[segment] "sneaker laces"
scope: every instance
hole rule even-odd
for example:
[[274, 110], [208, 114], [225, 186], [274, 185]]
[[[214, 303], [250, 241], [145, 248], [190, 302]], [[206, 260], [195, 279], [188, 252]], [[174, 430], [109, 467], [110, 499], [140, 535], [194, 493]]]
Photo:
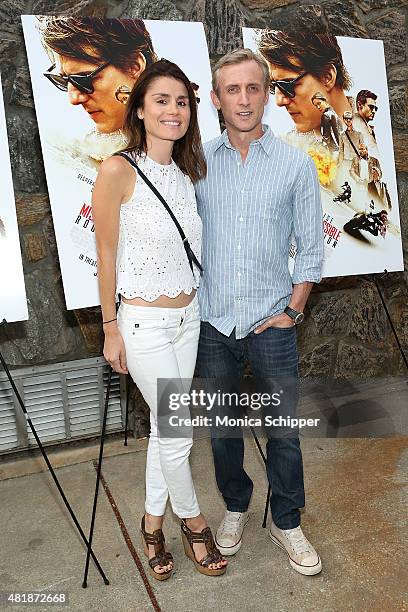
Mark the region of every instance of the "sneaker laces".
[[286, 533], [296, 555], [297, 554], [307, 553], [311, 552], [311, 546], [309, 542], [303, 533], [300, 527], [298, 527], [292, 530], [286, 530]]
[[222, 533], [234, 534], [234, 535], [238, 533], [240, 522], [243, 515], [242, 513], [234, 513], [239, 515], [235, 518], [232, 518], [230, 514], [225, 517], [223, 521], [222, 528]]

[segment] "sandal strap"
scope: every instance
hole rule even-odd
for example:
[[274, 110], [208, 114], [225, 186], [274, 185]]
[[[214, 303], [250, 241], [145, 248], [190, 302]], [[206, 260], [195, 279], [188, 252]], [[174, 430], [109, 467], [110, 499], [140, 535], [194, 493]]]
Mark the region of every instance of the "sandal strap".
[[143, 516], [141, 522], [141, 530], [146, 543], [146, 544], [151, 545], [159, 545], [164, 544], [165, 538], [162, 530], [158, 529], [151, 533], [147, 532], [145, 528], [145, 516]]
[[214, 553], [209, 554], [200, 561], [199, 562], [201, 566], [206, 567], [212, 564], [215, 564], [220, 562], [224, 559], [223, 558], [221, 554], [217, 548], [215, 552], [214, 550]]
[[171, 553], [163, 551], [161, 554], [154, 556], [151, 560], [150, 558], [148, 562], [151, 568], [153, 569], [158, 566], [164, 567], [168, 565], [169, 565], [169, 563], [173, 561], [173, 557]]
[[187, 526], [184, 521], [182, 521], [181, 528], [193, 550], [193, 543], [205, 543], [208, 554], [204, 558], [197, 562], [203, 566], [207, 566], [213, 563], [218, 563], [224, 559], [215, 544], [215, 542], [211, 530], [208, 526], [200, 532], [192, 532]]

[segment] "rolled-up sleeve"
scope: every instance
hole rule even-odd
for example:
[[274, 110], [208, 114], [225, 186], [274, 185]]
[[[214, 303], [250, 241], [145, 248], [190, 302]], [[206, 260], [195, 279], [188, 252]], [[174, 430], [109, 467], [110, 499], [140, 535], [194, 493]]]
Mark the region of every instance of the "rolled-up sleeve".
[[293, 231], [297, 247], [294, 269], [292, 279], [293, 284], [298, 284], [304, 282], [320, 282], [322, 268], [324, 244], [322, 210], [319, 180], [314, 162], [310, 157], [306, 156], [297, 181], [294, 188], [293, 221]]

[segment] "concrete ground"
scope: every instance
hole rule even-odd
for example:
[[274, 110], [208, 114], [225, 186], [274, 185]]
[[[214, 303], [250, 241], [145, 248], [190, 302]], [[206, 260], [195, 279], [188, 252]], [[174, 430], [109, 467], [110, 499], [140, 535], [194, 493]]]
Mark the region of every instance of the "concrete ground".
[[[133, 546], [147, 573], [147, 565], [140, 542], [138, 527], [143, 511], [146, 441], [131, 440], [126, 449], [121, 441], [107, 442], [103, 474], [111, 499], [101, 487], [94, 540], [94, 550], [111, 584], [105, 586], [91, 561], [87, 590], [81, 587], [86, 552], [50, 477], [39, 458], [0, 463], [1, 535], [0, 562], [0, 591], [47, 591], [68, 593], [70, 610], [114, 612], [160, 610], [164, 612], [220, 610], [224, 611], [335, 612], [372, 612], [403, 611], [408, 609], [407, 586], [407, 497], [408, 437], [374, 439], [302, 439], [305, 472], [306, 508], [302, 515], [302, 527], [322, 556], [323, 572], [315, 577], [300, 576], [290, 567], [285, 554], [270, 541], [267, 530], [261, 527], [267, 485], [264, 469], [252, 439], [246, 439], [246, 468], [256, 484], [250, 509], [251, 519], [245, 531], [243, 548], [231, 559], [227, 574], [219, 579], [201, 576], [184, 554], [177, 521], [168, 508], [165, 532], [167, 541], [175, 559], [175, 570], [171, 580], [161, 583], [148, 576], [146, 584], [129, 550]], [[93, 459], [97, 457], [97, 445], [51, 453], [51, 462], [84, 530], [88, 533], [96, 472]], [[209, 438], [204, 436], [195, 442], [192, 455], [192, 467], [201, 508], [214, 529], [223, 513], [223, 504], [215, 484]], [[128, 546], [113, 509], [120, 513], [127, 532]], [[15, 610], [27, 609], [28, 605], [14, 605]], [[37, 604], [36, 611], [51, 607]], [[68, 609], [55, 604], [50, 609]]]

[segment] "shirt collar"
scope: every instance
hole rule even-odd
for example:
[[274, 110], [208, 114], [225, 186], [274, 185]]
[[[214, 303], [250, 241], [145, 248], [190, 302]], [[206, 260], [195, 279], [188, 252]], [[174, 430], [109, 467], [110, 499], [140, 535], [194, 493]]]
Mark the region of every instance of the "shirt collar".
[[[263, 134], [260, 138], [251, 141], [250, 146], [255, 146], [258, 144], [260, 144], [267, 155], [270, 156], [272, 152], [274, 138], [275, 138], [273, 133], [269, 126], [265, 124], [262, 124]], [[226, 128], [222, 133], [219, 140], [215, 150], [217, 150], [223, 145], [230, 149], [235, 150], [231, 144], [229, 140], [228, 134]]]

